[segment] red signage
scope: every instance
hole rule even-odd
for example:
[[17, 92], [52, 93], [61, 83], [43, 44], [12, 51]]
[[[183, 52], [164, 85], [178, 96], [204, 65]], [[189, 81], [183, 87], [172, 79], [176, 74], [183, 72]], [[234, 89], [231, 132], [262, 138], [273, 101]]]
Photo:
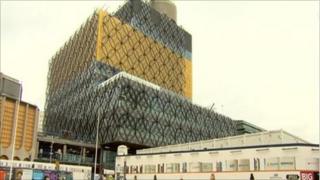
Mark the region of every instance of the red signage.
[[0, 180], [2, 180], [6, 178], [6, 172], [1, 170], [0, 171]]
[[301, 180], [315, 180], [314, 177], [314, 176], [313, 172], [309, 171], [302, 171], [300, 172], [301, 178]]

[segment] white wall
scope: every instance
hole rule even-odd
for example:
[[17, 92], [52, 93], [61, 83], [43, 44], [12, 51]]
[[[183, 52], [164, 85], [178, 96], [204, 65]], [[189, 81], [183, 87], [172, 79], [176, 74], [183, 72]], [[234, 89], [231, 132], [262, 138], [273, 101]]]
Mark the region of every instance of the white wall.
[[[286, 147], [277, 147], [263, 148], [241, 149], [228, 150], [212, 151], [194, 152], [180, 153], [172, 153], [149, 155], [118, 156], [116, 159], [116, 166], [118, 165], [123, 166], [125, 160], [128, 167], [135, 165], [142, 165], [176, 163], [180, 163], [180, 172], [181, 172], [183, 162], [187, 162], [189, 167], [189, 163], [194, 162], [209, 162], [213, 163], [213, 172], [207, 173], [170, 173], [168, 178], [177, 178], [184, 177], [200, 179], [208, 179], [212, 173], [218, 173], [220, 178], [225, 178], [227, 173], [219, 172], [215, 172], [216, 168], [216, 162], [219, 161], [223, 162], [224, 169], [226, 168], [226, 164], [228, 160], [250, 159], [250, 171], [244, 172], [239, 172], [239, 175], [235, 175], [235, 177], [248, 179], [251, 172], [254, 172], [253, 162], [253, 158], [260, 158], [261, 164], [259, 176], [263, 177], [267, 175], [269, 176], [273, 173], [277, 173], [280, 177], [281, 173], [277, 171], [279, 170], [288, 170], [282, 173], [282, 175], [288, 174], [291, 171], [299, 174], [299, 171], [307, 170], [318, 171], [319, 167], [319, 148], [315, 147], [295, 146], [290, 146]], [[278, 159], [282, 163], [278, 170], [270, 171], [270, 165], [269, 168], [264, 166], [264, 159], [270, 163], [274, 160]], [[153, 179], [154, 173], [152, 174], [134, 174], [140, 177], [139, 180], [143, 178], [148, 179]], [[169, 175], [167, 174], [156, 174], [163, 179]], [[283, 164], [286, 162], [292, 162], [295, 161], [294, 166]], [[127, 175], [127, 177], [132, 177], [135, 175]], [[275, 174], [275, 179], [278, 177]], [[234, 171], [232, 174], [236, 174]]]

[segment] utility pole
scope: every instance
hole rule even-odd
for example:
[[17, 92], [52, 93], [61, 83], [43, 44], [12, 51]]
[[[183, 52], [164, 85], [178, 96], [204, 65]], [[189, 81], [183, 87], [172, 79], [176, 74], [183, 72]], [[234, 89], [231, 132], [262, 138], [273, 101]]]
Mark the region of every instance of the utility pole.
[[52, 150], [53, 152], [53, 147], [54, 141], [53, 140], [53, 136], [50, 137], [52, 137], [51, 141], [50, 152], [50, 164], [52, 161], [52, 157], [53, 153]]
[[99, 139], [98, 141], [99, 131], [100, 115], [101, 108], [99, 108], [98, 112], [98, 116], [96, 128], [97, 129], [96, 134], [96, 138], [95, 151], [95, 155], [94, 170], [94, 180], [95, 178], [97, 165], [97, 161], [98, 147], [98, 143]]
[[13, 124], [14, 125], [13, 132], [13, 136], [12, 149], [11, 158], [10, 171], [9, 178], [10, 180], [12, 179], [13, 169], [13, 161], [15, 152], [15, 148], [16, 134], [17, 127], [18, 123], [17, 124], [18, 120], [19, 110], [21, 98], [21, 92], [22, 90], [20, 86], [19, 91], [19, 98], [16, 103], [17, 103], [17, 104], [14, 117]]
[[124, 180], [126, 180], [126, 159], [124, 159], [124, 172], [123, 170], [124, 176]]

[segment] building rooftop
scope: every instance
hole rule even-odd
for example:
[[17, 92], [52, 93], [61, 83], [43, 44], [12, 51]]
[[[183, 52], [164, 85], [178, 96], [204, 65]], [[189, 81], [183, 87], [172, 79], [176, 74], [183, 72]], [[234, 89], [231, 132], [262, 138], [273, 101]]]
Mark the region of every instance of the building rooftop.
[[17, 100], [20, 99], [21, 99], [22, 90], [22, 86], [20, 82], [16, 79], [7, 75], [6, 75], [1, 72], [0, 73], [0, 95], [1, 95], [12, 98]]
[[262, 128], [248, 122], [243, 120], [235, 120], [236, 126], [237, 126], [237, 130], [239, 135], [244, 134], [256, 133], [259, 132], [266, 131], [266, 130]]
[[272, 131], [265, 131], [257, 133], [240, 135], [214, 139], [187, 143], [181, 144], [164, 146], [152, 148], [137, 150], [137, 154], [163, 153], [168, 152], [190, 151], [195, 150], [200, 150], [220, 148], [244, 147], [251, 146], [261, 145], [290, 144], [294, 143], [303, 144], [310, 144], [310, 142], [304, 140], [287, 132], [283, 130], [276, 130]]

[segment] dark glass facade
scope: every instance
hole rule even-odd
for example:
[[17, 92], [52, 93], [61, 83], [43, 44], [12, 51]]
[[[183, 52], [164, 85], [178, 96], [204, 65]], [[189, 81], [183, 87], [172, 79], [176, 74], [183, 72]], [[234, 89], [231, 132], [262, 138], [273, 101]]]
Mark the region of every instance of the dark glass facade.
[[238, 134], [248, 134], [261, 132], [266, 130], [264, 129], [263, 129], [257, 126], [245, 121], [241, 120], [235, 120], [234, 122], [236, 123], [237, 133]]
[[58, 132], [63, 136], [65, 132], [69, 132], [68, 137], [93, 143], [95, 139], [95, 135], [98, 117], [100, 120], [100, 130], [99, 138], [100, 144], [106, 144], [114, 142], [129, 143], [151, 147], [170, 144], [174, 144], [235, 135], [236, 131], [235, 125], [230, 118], [193, 104], [189, 99], [129, 74], [117, 70], [109, 66], [99, 62], [95, 62], [88, 70], [87, 77], [80, 77], [73, 85], [83, 88], [71, 88], [59, 94], [58, 102], [65, 102], [47, 110], [47, 114], [55, 120], [47, 128], [47, 132]]

